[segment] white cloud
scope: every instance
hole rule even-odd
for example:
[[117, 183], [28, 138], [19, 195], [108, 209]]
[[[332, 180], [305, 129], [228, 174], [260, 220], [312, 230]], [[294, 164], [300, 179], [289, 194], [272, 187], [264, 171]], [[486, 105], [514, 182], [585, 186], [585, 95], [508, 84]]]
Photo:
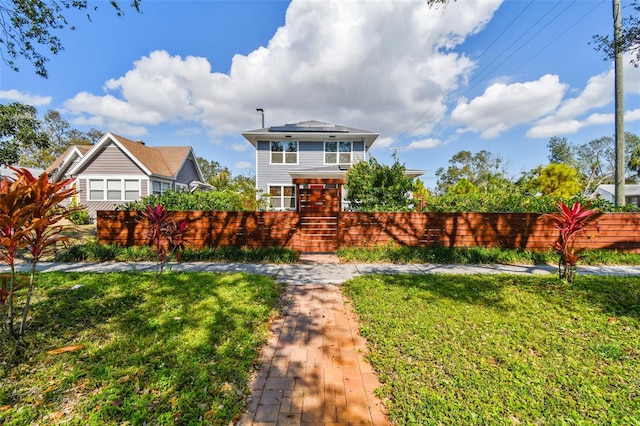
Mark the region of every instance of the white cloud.
[[234, 164], [234, 168], [239, 169], [252, 169], [253, 167], [254, 166], [250, 163], [245, 161], [241, 161]]
[[[588, 81], [586, 86], [578, 96], [563, 101], [556, 111], [536, 122], [526, 135], [532, 138], [544, 138], [575, 133], [586, 126], [613, 123], [614, 119], [613, 113], [593, 113], [585, 118], [580, 117], [592, 110], [610, 105], [614, 99], [614, 71], [612, 67], [610, 70], [592, 77]], [[640, 94], [640, 69], [633, 67], [630, 62], [627, 56], [624, 61], [624, 94]]]
[[553, 111], [558, 107], [567, 88], [565, 84], [560, 83], [558, 76], [548, 74], [535, 81], [508, 84], [502, 83], [495, 83], [488, 87], [483, 94], [468, 102], [463, 98], [451, 113], [452, 120], [465, 126], [467, 130], [479, 132], [483, 138], [493, 138], [499, 136], [503, 132], [520, 124], [527, 123]]
[[15, 89], [10, 89], [12, 90], [0, 91], [0, 99], [4, 99], [38, 107], [39, 106], [44, 106], [50, 104], [53, 98], [49, 96], [43, 96], [33, 95], [26, 93], [21, 92]]
[[[81, 93], [65, 103], [67, 110], [77, 115], [102, 117], [107, 129], [125, 123], [137, 126], [153, 126], [165, 122], [199, 122], [212, 135], [236, 134], [255, 127], [255, 107], [265, 108], [266, 125], [316, 119], [377, 131], [388, 135], [407, 131], [418, 138], [424, 137], [446, 112], [445, 99], [448, 91], [456, 89], [465, 82], [474, 66], [472, 59], [451, 50], [487, 24], [502, 1], [451, 2], [446, 8], [430, 8], [426, 1], [315, 1], [293, 0], [288, 8], [285, 25], [279, 28], [267, 45], [248, 54], [234, 56], [229, 74], [213, 73], [207, 58], [173, 56], [165, 51], [155, 51], [135, 62], [133, 68], [120, 77], [107, 80], [102, 95]], [[415, 129], [410, 127], [420, 115], [424, 117]]]
[[436, 147], [442, 144], [441, 140], [430, 138], [426, 139], [411, 142], [407, 147], [407, 149], [428, 149]]

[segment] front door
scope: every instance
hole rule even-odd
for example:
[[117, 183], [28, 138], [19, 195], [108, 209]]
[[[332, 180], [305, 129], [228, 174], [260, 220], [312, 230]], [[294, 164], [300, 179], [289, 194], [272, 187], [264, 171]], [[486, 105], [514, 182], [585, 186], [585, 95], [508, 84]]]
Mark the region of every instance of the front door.
[[323, 213], [328, 214], [340, 212], [340, 185], [336, 184], [302, 184], [298, 188], [300, 199], [300, 212], [304, 212]]

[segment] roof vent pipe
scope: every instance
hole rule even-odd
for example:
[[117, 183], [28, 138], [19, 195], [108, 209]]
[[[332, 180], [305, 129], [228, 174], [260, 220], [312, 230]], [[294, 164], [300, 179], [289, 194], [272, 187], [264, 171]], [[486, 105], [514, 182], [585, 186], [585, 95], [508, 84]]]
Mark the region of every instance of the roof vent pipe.
[[260, 128], [265, 128], [264, 111], [264, 109], [260, 108], [256, 108], [256, 112], [257, 111], [261, 113], [261, 121], [262, 127]]

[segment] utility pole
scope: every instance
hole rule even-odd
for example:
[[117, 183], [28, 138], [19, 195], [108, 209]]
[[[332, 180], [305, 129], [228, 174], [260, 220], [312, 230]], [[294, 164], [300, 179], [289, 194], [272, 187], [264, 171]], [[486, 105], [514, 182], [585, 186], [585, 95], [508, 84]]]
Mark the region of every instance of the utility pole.
[[622, 50], [620, 49], [621, 41], [621, 13], [620, 0], [613, 0], [614, 36], [614, 44], [615, 92], [615, 139], [616, 153], [615, 176], [615, 206], [625, 206], [625, 157], [624, 124], [624, 103], [623, 80], [623, 61]]
[[398, 151], [401, 149], [398, 147], [394, 147], [390, 149], [394, 150], [392, 155], [394, 159], [394, 163], [396, 163], [396, 165], [399, 161], [399, 156]]

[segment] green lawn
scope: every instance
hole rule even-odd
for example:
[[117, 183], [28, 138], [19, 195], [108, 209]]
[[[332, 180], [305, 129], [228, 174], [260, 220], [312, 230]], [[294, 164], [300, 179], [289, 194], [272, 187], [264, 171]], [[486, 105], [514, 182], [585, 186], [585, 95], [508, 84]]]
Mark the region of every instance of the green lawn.
[[379, 393], [388, 405], [391, 419], [399, 425], [455, 424], [640, 424], [640, 278], [623, 278], [579, 276], [572, 285], [564, 284], [553, 277], [495, 275], [469, 276], [437, 275], [409, 276], [372, 276], [351, 279], [344, 287], [362, 321], [362, 333], [370, 342], [370, 360], [378, 371], [383, 385]]
[[[220, 275], [211, 273], [165, 274], [157, 285], [153, 285], [153, 275], [140, 273], [94, 274], [48, 273], [37, 276], [40, 282], [25, 343], [24, 361], [14, 364], [7, 359], [7, 342], [2, 342], [0, 356], [0, 424], [21, 425], [62, 423], [78, 425], [155, 424], [207, 424], [226, 425], [239, 418], [250, 390], [247, 384], [267, 335], [269, 319], [275, 314], [281, 288], [270, 278], [247, 274]], [[46, 351], [71, 345], [84, 345], [82, 350], [52, 355]]]

